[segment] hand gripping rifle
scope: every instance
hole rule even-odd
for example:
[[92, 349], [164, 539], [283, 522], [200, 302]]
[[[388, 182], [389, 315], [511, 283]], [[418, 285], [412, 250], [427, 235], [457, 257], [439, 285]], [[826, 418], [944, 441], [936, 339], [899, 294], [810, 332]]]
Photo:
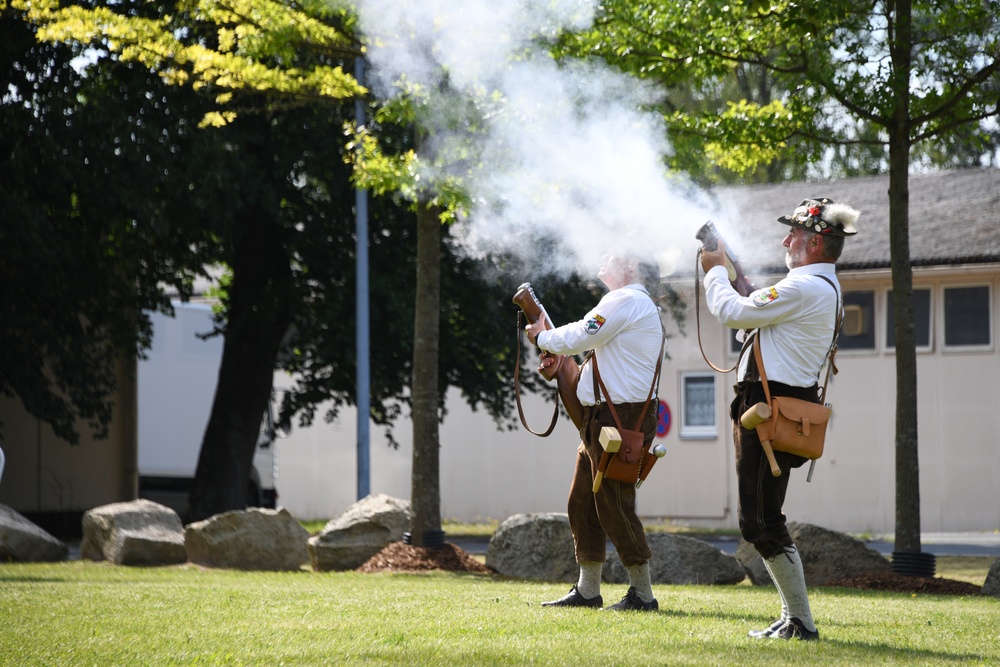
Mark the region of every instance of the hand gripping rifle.
[[[738, 260], [727, 245], [725, 259], [729, 279], [732, 285], [741, 296], [747, 296], [757, 288], [749, 282]], [[714, 252], [718, 247], [718, 242], [722, 237], [712, 221], [707, 221], [696, 234], [696, 239], [702, 242], [704, 249]]]
[[[702, 250], [715, 251], [718, 247], [718, 242], [722, 238], [712, 221], [708, 221], [696, 232], [696, 238], [703, 243], [703, 248], [698, 250], [695, 269], [695, 307], [697, 335], [700, 349], [703, 357], [711, 368], [722, 373], [729, 373], [736, 369], [736, 365], [728, 369], [718, 367], [709, 360], [701, 344], [700, 323], [700, 292], [701, 282], [698, 275]], [[742, 296], [746, 297], [757, 289], [746, 276], [737, 258], [731, 253], [727, 243], [725, 257], [725, 264], [730, 282], [734, 289]]]
[[[735, 256], [731, 255], [727, 244], [727, 249], [725, 258], [728, 277], [733, 288], [742, 296], [746, 297], [756, 289], [754, 285], [750, 283]], [[753, 430], [758, 425], [769, 420], [772, 413], [770, 406], [766, 403], [758, 403], [749, 408], [741, 417], [741, 423], [744, 429]], [[696, 237], [703, 245], [705, 249], [712, 251], [716, 250], [718, 246], [718, 240], [722, 238], [712, 221], [707, 221], [697, 232]], [[761, 439], [761, 445], [763, 449], [773, 476], [780, 476], [781, 472], [775, 458], [770, 440]], [[736, 366], [728, 370], [719, 369], [705, 357], [710, 366], [716, 370], [723, 372], [735, 370]], [[696, 290], [699, 283], [696, 278]], [[699, 345], [700, 343], [700, 328], [699, 330]]]
[[526, 423], [522, 409], [518, 390], [519, 380], [521, 334], [523, 330], [521, 324], [522, 313], [532, 324], [538, 321], [541, 314], [545, 313], [545, 330], [553, 329], [554, 325], [540, 302], [535, 295], [530, 284], [526, 282], [521, 285], [511, 301], [520, 308], [518, 315], [518, 337], [515, 373], [515, 390], [519, 415], [522, 425], [531, 433], [544, 437], [550, 434], [554, 427], [558, 414], [558, 402], [560, 397], [570, 417], [577, 429], [581, 426], [583, 409], [576, 393], [580, 370], [576, 360], [569, 356], [555, 355], [545, 352], [543, 356], [555, 357], [555, 362], [547, 366], [540, 366], [538, 371], [546, 380], [551, 381], [554, 377], [557, 381], [556, 404], [551, 423], [544, 433], [533, 431]]

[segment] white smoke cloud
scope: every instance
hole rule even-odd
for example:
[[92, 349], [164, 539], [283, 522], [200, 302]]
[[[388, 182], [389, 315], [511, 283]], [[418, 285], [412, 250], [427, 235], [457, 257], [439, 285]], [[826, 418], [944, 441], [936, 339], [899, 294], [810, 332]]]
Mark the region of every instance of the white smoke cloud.
[[[603, 253], [615, 249], [654, 251], [665, 269], [695, 255], [694, 231], [713, 214], [705, 196], [696, 189], [668, 180], [662, 161], [670, 150], [662, 117], [648, 108], [660, 94], [649, 86], [596, 61], [556, 63], [541, 43], [561, 30], [579, 30], [592, 24], [597, 0], [491, 0], [358, 0], [360, 27], [368, 42], [369, 83], [376, 94], [387, 99], [401, 92], [400, 82], [429, 91], [421, 118], [431, 132], [427, 146], [441, 171], [425, 174], [431, 181], [446, 174], [459, 174], [475, 202], [462, 231], [470, 253], [500, 250], [516, 253], [548, 272], [578, 271], [582, 275], [593, 275]], [[541, 250], [539, 239], [558, 239], [559, 251]], [[463, 117], [465, 110], [475, 108], [474, 116]]]

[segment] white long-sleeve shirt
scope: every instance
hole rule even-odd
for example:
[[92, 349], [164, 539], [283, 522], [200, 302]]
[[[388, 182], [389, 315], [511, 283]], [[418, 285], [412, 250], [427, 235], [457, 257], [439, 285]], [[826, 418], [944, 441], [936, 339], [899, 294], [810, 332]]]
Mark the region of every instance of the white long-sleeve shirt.
[[[539, 333], [537, 343], [540, 348], [556, 354], [573, 355], [593, 349], [597, 352], [601, 378], [613, 403], [632, 403], [645, 401], [649, 393], [661, 348], [662, 331], [658, 308], [642, 285], [631, 284], [608, 292], [592, 310], [581, 320]], [[586, 363], [583, 368], [577, 390], [577, 395], [583, 405], [595, 405], [592, 363]]]
[[[740, 329], [759, 329], [762, 357], [768, 380], [799, 387], [809, 387], [817, 382], [831, 345], [839, 306], [840, 288], [833, 263], [814, 263], [792, 269], [787, 276], [772, 286], [757, 290], [746, 297], [740, 296], [729, 282], [725, 267], [716, 266], [706, 273], [704, 280], [708, 310], [725, 326]], [[748, 351], [741, 357], [738, 377], [745, 380], [747, 364], [752, 353]], [[836, 285], [836, 291], [820, 275], [827, 277]]]

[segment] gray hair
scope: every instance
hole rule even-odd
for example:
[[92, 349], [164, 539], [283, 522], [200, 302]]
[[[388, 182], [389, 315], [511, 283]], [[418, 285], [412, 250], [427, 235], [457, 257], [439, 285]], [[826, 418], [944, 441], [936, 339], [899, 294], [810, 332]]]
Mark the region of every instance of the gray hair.
[[846, 236], [834, 236], [830, 234], [816, 234], [823, 237], [823, 256], [831, 261], [836, 262], [841, 255], [844, 248]]

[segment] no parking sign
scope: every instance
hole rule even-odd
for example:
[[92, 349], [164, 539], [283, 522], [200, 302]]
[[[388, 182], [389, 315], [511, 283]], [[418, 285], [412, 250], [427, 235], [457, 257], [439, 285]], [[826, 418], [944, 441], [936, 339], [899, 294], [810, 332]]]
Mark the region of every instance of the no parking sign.
[[671, 425], [671, 412], [667, 403], [663, 400], [658, 400], [657, 425], [656, 435], [661, 438], [666, 437], [669, 432]]

